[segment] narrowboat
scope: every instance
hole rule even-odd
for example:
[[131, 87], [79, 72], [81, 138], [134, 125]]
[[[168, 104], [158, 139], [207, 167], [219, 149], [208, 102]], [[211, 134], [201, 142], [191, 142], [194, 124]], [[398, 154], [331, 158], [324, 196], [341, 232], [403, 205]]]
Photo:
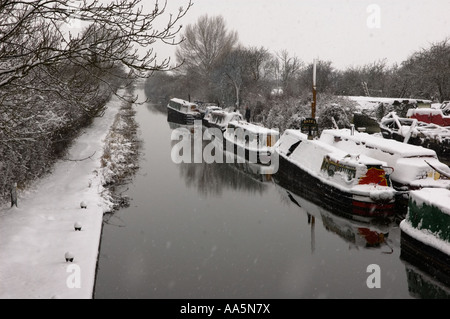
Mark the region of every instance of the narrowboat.
[[223, 149], [233, 153], [252, 163], [264, 165], [272, 165], [273, 163], [274, 146], [279, 137], [279, 131], [255, 124], [246, 122], [247, 121], [230, 121], [228, 124], [226, 129], [223, 134]]
[[244, 120], [243, 115], [238, 112], [228, 112], [224, 110], [214, 110], [205, 115], [203, 125], [209, 128], [218, 128], [223, 132], [225, 131], [227, 127], [229, 122], [234, 121], [240, 121]]
[[198, 104], [194, 103], [181, 99], [177, 98], [172, 98], [167, 105], [168, 117], [168, 121], [171, 122], [183, 124], [193, 124], [195, 119], [201, 119], [201, 114], [198, 109]]
[[278, 157], [279, 165], [275, 178], [284, 179], [284, 183], [292, 190], [301, 196], [308, 199], [337, 214], [354, 215], [363, 218], [375, 218], [388, 219], [395, 216], [395, 198], [396, 192], [393, 188], [386, 170], [386, 163], [362, 154], [353, 154], [339, 149], [316, 139], [311, 139], [306, 135], [297, 130], [286, 130], [275, 145], [275, 151]]
[[401, 235], [401, 258], [410, 262], [431, 275], [450, 287], [450, 190], [446, 189], [428, 189], [415, 190], [410, 193], [408, 211], [404, 220], [400, 223]]

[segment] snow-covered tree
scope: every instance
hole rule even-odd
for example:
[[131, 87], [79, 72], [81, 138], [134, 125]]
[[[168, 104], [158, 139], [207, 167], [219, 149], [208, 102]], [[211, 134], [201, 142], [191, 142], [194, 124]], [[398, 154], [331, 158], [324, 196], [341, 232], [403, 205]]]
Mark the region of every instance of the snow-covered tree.
[[[155, 42], [163, 42], [172, 45], [179, 44], [175, 38], [179, 31], [178, 23], [193, 3], [186, 0], [187, 6], [168, 16], [162, 28], [156, 29], [153, 25], [165, 17], [166, 5], [156, 2], [152, 11], [144, 12], [141, 0], [119, 0], [106, 2], [99, 0], [33, 0], [27, 1], [5, 0], [0, 2], [0, 193], [4, 200], [12, 183], [17, 183], [19, 189], [28, 182], [49, 171], [53, 162], [64, 155], [64, 151], [81, 128], [89, 124], [93, 117], [102, 115], [107, 101], [111, 94], [116, 94], [118, 86], [127, 84], [138, 77], [148, 77], [153, 71], [170, 69], [169, 58], [158, 61], [152, 46]], [[79, 21], [79, 28], [70, 28], [69, 21]]]

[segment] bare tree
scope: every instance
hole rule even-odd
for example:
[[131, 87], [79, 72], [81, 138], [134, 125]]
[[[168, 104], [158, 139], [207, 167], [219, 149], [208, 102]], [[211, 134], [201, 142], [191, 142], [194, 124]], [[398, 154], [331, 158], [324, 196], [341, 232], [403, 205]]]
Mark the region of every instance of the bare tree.
[[[191, 0], [186, 0], [187, 6], [168, 16], [165, 25], [158, 30], [153, 25], [165, 18], [166, 4], [155, 3], [152, 11], [145, 11], [141, 0], [117, 0], [113, 1], [91, 0], [0, 0], [0, 195], [5, 195], [12, 183], [17, 182], [19, 187], [49, 171], [54, 160], [62, 156], [67, 146], [81, 128], [89, 124], [94, 116], [102, 115], [108, 98], [121, 86], [139, 77], [148, 77], [153, 71], [171, 69], [169, 58], [158, 61], [151, 45], [159, 41], [171, 45], [177, 45], [176, 35], [181, 31], [178, 23], [192, 5]], [[66, 28], [70, 19], [78, 20], [83, 28], [72, 30]]]
[[[180, 8], [177, 14], [169, 16], [166, 26], [159, 30], [153, 29], [153, 23], [165, 13], [166, 3], [161, 6], [156, 2], [152, 11], [148, 13], [144, 12], [141, 0], [118, 0], [108, 3], [98, 0], [36, 0], [32, 1], [2, 0], [0, 6], [0, 88], [18, 79], [22, 78], [33, 69], [40, 66], [52, 64], [68, 60], [70, 61], [88, 59], [93, 56], [109, 63], [119, 62], [127, 67], [133, 76], [146, 77], [151, 71], [169, 68], [170, 58], [158, 61], [151, 45], [159, 40], [172, 46], [179, 43], [174, 39], [181, 28], [176, 25], [193, 3], [189, 1], [186, 8]], [[74, 34], [70, 33], [66, 34], [61, 30], [69, 19], [77, 19], [83, 23], [89, 25], [85, 32]]]
[[399, 70], [400, 75], [408, 84], [407, 94], [410, 97], [420, 97], [439, 100], [441, 102], [450, 99], [450, 80], [448, 75], [450, 74], [450, 39], [446, 39], [440, 42], [434, 43], [427, 49], [423, 49], [413, 54], [410, 58], [403, 62]]
[[242, 49], [233, 50], [223, 61], [222, 67], [218, 69], [219, 73], [225, 76], [225, 82], [230, 84], [234, 88], [235, 98], [235, 102], [234, 104], [236, 108], [239, 108], [241, 99], [240, 95], [242, 87], [244, 83], [245, 79], [245, 71], [247, 60], [246, 52]]
[[[318, 60], [316, 63], [316, 84], [318, 92], [322, 93], [331, 91], [335, 88], [337, 74], [335, 70], [332, 66], [332, 62], [330, 61]], [[301, 71], [299, 76], [300, 80], [300, 86], [303, 91], [310, 92], [312, 91], [313, 81], [313, 63], [311, 63]]]
[[291, 96], [294, 90], [293, 85], [294, 85], [294, 81], [298, 75], [303, 66], [303, 62], [299, 58], [295, 56], [290, 56], [286, 49], [276, 53], [276, 57], [277, 61], [273, 64], [278, 68], [278, 75], [280, 80], [280, 84], [282, 88], [284, 93]]
[[184, 63], [184, 70], [195, 70], [198, 74], [204, 78], [210, 77], [215, 65], [227, 56], [238, 42], [238, 36], [236, 31], [228, 31], [226, 27], [226, 22], [222, 16], [209, 17], [208, 15], [202, 15], [194, 25], [188, 25], [183, 33], [184, 41], [176, 48], [176, 56], [178, 63]]

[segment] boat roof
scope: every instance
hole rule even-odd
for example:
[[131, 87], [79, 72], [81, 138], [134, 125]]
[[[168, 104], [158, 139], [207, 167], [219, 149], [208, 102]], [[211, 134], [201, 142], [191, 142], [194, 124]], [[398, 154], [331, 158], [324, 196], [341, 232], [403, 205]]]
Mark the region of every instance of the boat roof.
[[358, 144], [364, 143], [364, 146], [378, 149], [391, 154], [406, 158], [413, 157], [437, 157], [436, 153], [434, 150], [415, 145], [400, 142], [393, 139], [387, 139], [366, 133], [355, 131], [353, 136], [350, 129], [329, 129], [322, 132], [321, 139], [327, 138], [327, 135], [333, 137], [331, 138], [338, 137], [350, 140]]
[[279, 139], [278, 143], [281, 144], [286, 137], [292, 141], [292, 137], [297, 140], [307, 140], [313, 143], [325, 152], [330, 158], [343, 164], [353, 164], [353, 165], [358, 163], [366, 165], [378, 165], [382, 166], [386, 165], [386, 162], [356, 152], [352, 154], [322, 141], [318, 139], [314, 140], [308, 140], [307, 134], [304, 134], [297, 130], [288, 129], [284, 131], [283, 136]]
[[169, 100], [172, 101], [173, 101], [180, 104], [187, 105], [197, 105], [196, 103], [190, 102], [189, 101], [178, 98], [173, 98]]
[[234, 120], [229, 122], [229, 125], [231, 125], [235, 127], [239, 127], [249, 131], [251, 131], [255, 133], [262, 133], [266, 134], [279, 135], [279, 131], [274, 129], [272, 129], [259, 125], [252, 123], [247, 122], [243, 120], [237, 121]]
[[231, 116], [237, 115], [241, 117], [242, 119], [242, 114], [237, 112], [230, 112], [220, 109], [222, 110], [215, 110], [211, 111], [211, 115], [223, 115], [225, 117], [233, 117]]

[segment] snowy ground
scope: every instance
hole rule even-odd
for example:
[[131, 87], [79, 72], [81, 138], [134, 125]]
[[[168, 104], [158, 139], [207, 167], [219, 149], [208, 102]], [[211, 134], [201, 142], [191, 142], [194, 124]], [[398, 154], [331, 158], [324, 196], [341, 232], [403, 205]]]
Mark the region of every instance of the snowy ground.
[[[52, 174], [38, 182], [27, 192], [18, 194], [18, 207], [11, 208], [7, 206], [0, 207], [0, 298], [11, 299], [65, 298], [92, 299], [102, 225], [103, 212], [110, 209], [111, 204], [101, 193], [105, 191], [102, 186], [101, 161], [106, 136], [113, 123], [122, 103], [116, 96], [108, 102], [108, 107], [104, 116], [96, 119], [74, 142], [64, 160], [57, 163]], [[71, 252], [74, 257], [73, 262], [65, 262], [65, 252]], [[82, 225], [81, 231], [75, 231], [74, 226], [77, 221]], [[87, 205], [87, 209], [79, 208], [83, 200]]]

